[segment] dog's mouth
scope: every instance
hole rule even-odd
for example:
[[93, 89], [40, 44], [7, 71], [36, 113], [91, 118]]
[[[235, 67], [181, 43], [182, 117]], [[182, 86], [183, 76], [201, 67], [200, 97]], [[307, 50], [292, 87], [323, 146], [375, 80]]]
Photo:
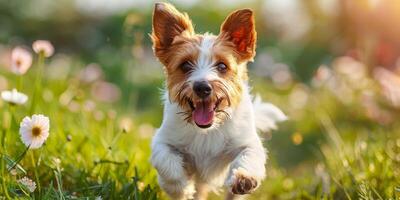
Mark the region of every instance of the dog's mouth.
[[192, 100], [188, 100], [190, 106], [192, 110], [192, 118], [194, 122], [198, 127], [203, 128], [208, 128], [212, 126], [217, 108], [222, 101], [222, 99], [218, 99], [217, 101], [213, 102], [209, 99], [211, 98], [208, 98], [204, 99], [198, 100], [194, 102]]

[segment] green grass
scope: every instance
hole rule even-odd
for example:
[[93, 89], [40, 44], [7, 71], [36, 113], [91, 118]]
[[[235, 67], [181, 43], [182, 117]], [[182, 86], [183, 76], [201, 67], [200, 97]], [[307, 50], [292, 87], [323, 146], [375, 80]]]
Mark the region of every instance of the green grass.
[[[91, 98], [90, 91], [91, 84], [85, 83], [76, 78], [77, 69], [73, 69], [65, 78], [55, 80], [44, 77], [36, 101], [32, 101], [37, 66], [35, 65], [23, 78], [23, 85], [20, 90], [31, 98], [24, 106], [12, 106], [0, 101], [1, 136], [4, 140], [1, 147], [1, 178], [0, 199], [95, 199], [99, 197], [106, 199], [167, 199], [156, 183], [156, 173], [149, 162], [151, 135], [161, 119], [161, 107], [160, 103], [144, 109], [139, 106], [128, 106], [124, 104], [109, 104], [97, 102], [93, 110], [84, 107]], [[280, 130], [265, 135], [265, 143], [269, 150], [268, 177], [250, 199], [400, 199], [400, 125], [397, 121], [399, 114], [379, 96], [376, 100], [379, 105], [387, 109], [396, 121], [383, 125], [368, 116], [361, 101], [363, 89], [350, 88], [355, 101], [343, 103], [327, 86], [317, 87], [305, 86], [296, 82], [284, 89], [276, 87], [267, 80], [254, 78], [254, 91], [281, 107], [290, 117], [290, 121], [280, 124]], [[50, 135], [44, 146], [36, 150], [29, 150], [12, 173], [7, 169], [26, 148], [20, 140], [18, 130], [21, 119], [34, 113], [43, 114], [50, 118]], [[290, 104], [291, 95], [302, 87], [308, 95], [308, 100], [300, 108]], [[146, 91], [140, 94], [157, 94], [161, 84], [161, 80], [137, 87]], [[38, 187], [31, 193], [17, 181], [26, 176], [33, 180]], [[0, 71], [9, 81], [10, 88], [17, 86], [17, 77], [5, 71]], [[132, 120], [133, 126], [129, 130], [122, 128], [121, 121]], [[159, 102], [156, 97], [150, 96], [140, 97], [141, 101]], [[371, 79], [372, 85], [367, 88], [379, 94], [376, 84]], [[212, 199], [222, 199], [214, 195]]]

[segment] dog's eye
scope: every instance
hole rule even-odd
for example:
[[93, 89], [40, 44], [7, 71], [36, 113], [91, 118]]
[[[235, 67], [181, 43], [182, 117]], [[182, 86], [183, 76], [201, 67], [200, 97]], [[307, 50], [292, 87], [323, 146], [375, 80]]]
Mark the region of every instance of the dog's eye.
[[185, 73], [186, 73], [192, 70], [193, 69], [193, 65], [188, 61], [184, 62], [180, 65], [181, 70]]
[[224, 73], [227, 71], [228, 67], [222, 62], [221, 62], [217, 64], [216, 67], [219, 72]]

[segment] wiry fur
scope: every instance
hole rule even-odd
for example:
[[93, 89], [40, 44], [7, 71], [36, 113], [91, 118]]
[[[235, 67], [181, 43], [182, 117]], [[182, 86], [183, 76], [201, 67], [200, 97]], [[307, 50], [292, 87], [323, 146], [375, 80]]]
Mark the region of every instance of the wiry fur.
[[[277, 108], [271, 104], [263, 103], [259, 98], [253, 103], [247, 82], [247, 62], [252, 60], [255, 54], [255, 47], [256, 35], [252, 11], [248, 9], [239, 10], [231, 14], [222, 25], [220, 34], [216, 36], [210, 34], [198, 35], [194, 33], [193, 27], [188, 16], [177, 11], [172, 5], [164, 3], [157, 3], [153, 15], [153, 30], [152, 37], [155, 54], [165, 67], [166, 77], [166, 88], [163, 100], [164, 104], [163, 122], [153, 138], [151, 162], [158, 172], [158, 180], [160, 185], [172, 199], [205, 199], [209, 189], [218, 192], [221, 186], [226, 186], [229, 192], [227, 198], [234, 198], [241, 194], [248, 194], [256, 189], [265, 176], [266, 151], [257, 133], [257, 127], [264, 132], [275, 127], [275, 122], [285, 120], [285, 115]], [[193, 91], [193, 83], [200, 80], [208, 81], [213, 89], [212, 94], [209, 98], [215, 107], [215, 118], [211, 127], [203, 129], [195, 125], [192, 118], [193, 106], [191, 102], [202, 101]], [[179, 66], [184, 62], [189, 62], [193, 64], [193, 69], [185, 73]], [[219, 62], [225, 63], [228, 69], [226, 72], [217, 71], [216, 66]]]

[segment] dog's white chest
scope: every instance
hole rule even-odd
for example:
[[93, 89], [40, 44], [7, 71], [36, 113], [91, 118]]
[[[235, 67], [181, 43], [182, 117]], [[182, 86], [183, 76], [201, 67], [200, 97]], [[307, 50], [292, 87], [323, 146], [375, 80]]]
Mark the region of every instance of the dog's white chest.
[[187, 140], [189, 142], [180, 148], [183, 154], [187, 156], [188, 160], [186, 160], [193, 168], [197, 176], [207, 182], [217, 187], [222, 185], [226, 174], [225, 172], [228, 168], [231, 161], [233, 157], [230, 153], [231, 153], [229, 146], [229, 139], [224, 132], [220, 130], [205, 134], [199, 133], [194, 133], [191, 138]]
[[186, 147], [184, 149], [189, 153], [195, 157], [197, 158], [217, 156], [223, 152], [227, 142], [226, 140], [228, 140], [223, 133], [219, 133], [216, 131], [205, 134], [199, 133], [194, 133], [191, 138], [187, 141]]

